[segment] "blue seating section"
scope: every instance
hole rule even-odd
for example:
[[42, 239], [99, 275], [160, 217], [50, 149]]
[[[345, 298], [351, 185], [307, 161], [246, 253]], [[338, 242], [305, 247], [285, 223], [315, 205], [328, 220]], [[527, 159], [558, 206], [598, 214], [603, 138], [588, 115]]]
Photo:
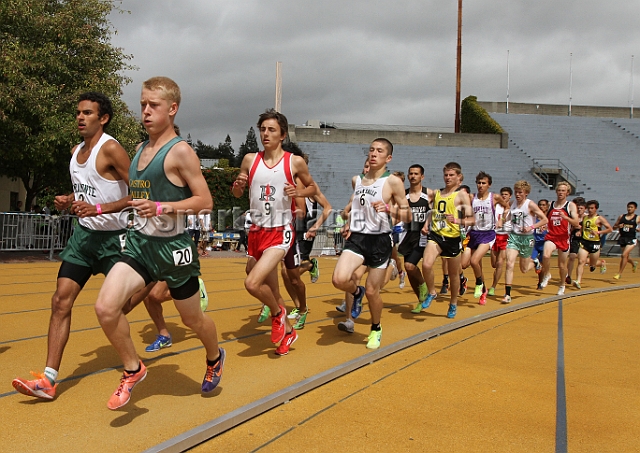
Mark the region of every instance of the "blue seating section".
[[514, 153], [518, 152], [531, 159], [559, 159], [579, 178], [578, 191], [584, 191], [583, 197], [588, 200], [597, 199], [600, 203], [600, 213], [612, 222], [621, 214], [626, 212], [626, 203], [632, 200], [640, 203], [640, 123], [639, 119], [619, 119], [557, 116], [504, 114], [492, 113], [491, 116], [509, 133], [509, 149]]

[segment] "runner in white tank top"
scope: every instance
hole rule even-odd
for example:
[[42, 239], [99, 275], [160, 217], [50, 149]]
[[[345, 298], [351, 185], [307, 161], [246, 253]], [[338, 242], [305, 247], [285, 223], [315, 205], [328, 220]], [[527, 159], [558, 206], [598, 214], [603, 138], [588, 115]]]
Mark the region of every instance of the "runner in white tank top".
[[50, 400], [55, 398], [57, 377], [66, 343], [69, 337], [71, 313], [75, 300], [90, 277], [98, 273], [107, 274], [120, 258], [124, 239], [124, 229], [127, 225], [117, 222], [117, 213], [127, 206], [128, 172], [130, 161], [127, 153], [118, 142], [104, 132], [113, 116], [113, 109], [110, 101], [104, 94], [92, 92], [80, 95], [76, 113], [76, 122], [84, 143], [71, 149], [70, 174], [74, 189], [74, 194], [59, 195], [55, 197], [55, 208], [61, 211], [71, 208], [80, 218], [80, 224], [74, 231], [60, 255], [62, 261], [58, 274], [48, 331], [56, 334], [48, 337], [48, 349], [44, 374], [33, 380], [15, 378], [11, 384], [19, 392], [29, 396]]
[[[531, 256], [534, 244], [533, 230], [541, 227], [547, 224], [548, 220], [546, 216], [536, 204], [527, 198], [531, 190], [530, 184], [524, 180], [519, 180], [514, 185], [515, 200], [511, 206], [511, 217], [513, 230], [508, 239], [507, 246], [506, 293], [502, 303], [511, 303], [511, 287], [516, 258], [520, 257], [520, 272], [525, 273], [535, 267]], [[536, 218], [539, 219], [536, 223]]]
[[491, 249], [491, 264], [494, 269], [492, 284], [488, 291], [488, 296], [494, 296], [496, 287], [499, 281], [502, 276], [506, 259], [506, 249], [508, 237], [512, 229], [510, 207], [510, 201], [513, 190], [509, 187], [503, 187], [500, 191], [500, 195], [505, 204], [509, 207], [505, 209], [502, 205], [496, 205], [495, 215], [496, 233], [496, 238], [494, 244]]
[[[488, 292], [485, 283], [482, 266], [482, 259], [494, 244], [496, 236], [495, 229], [495, 212], [497, 207], [508, 208], [508, 203], [504, 201], [500, 195], [492, 193], [490, 189], [492, 182], [492, 177], [488, 174], [482, 171], [476, 176], [477, 194], [473, 196], [472, 205], [475, 222], [469, 233], [469, 242], [467, 246], [472, 252], [470, 259], [470, 264], [474, 272], [475, 280], [474, 298], [479, 299], [479, 305], [485, 305]], [[463, 263], [464, 270], [466, 263]]]
[[[404, 185], [398, 176], [390, 175], [386, 166], [392, 160], [393, 146], [387, 139], [381, 138], [373, 141], [369, 149], [369, 169], [367, 173], [352, 180], [354, 191], [350, 202], [344, 212], [351, 216], [345, 228], [346, 239], [343, 252], [340, 256], [332, 277], [335, 288], [351, 293], [354, 297], [351, 314], [354, 319], [361, 313], [362, 300], [366, 292], [371, 315], [371, 328], [368, 338], [367, 349], [379, 349], [382, 333], [380, 323], [383, 305], [380, 293], [392, 251], [391, 225], [397, 221], [410, 222], [411, 214], [405, 194]], [[365, 287], [359, 286], [353, 274], [363, 265], [370, 267]], [[349, 325], [341, 323], [339, 328], [348, 332], [354, 332], [354, 324], [352, 320]], [[389, 221], [389, 216], [393, 217], [393, 222]]]
[[[289, 321], [279, 289], [277, 267], [294, 241], [294, 230], [292, 225], [294, 202], [294, 198], [312, 197], [316, 192], [316, 186], [302, 157], [284, 151], [281, 144], [286, 137], [288, 129], [288, 122], [285, 116], [274, 110], [268, 110], [259, 117], [258, 126], [264, 151], [245, 155], [238, 175], [231, 189], [234, 197], [241, 197], [245, 188], [249, 185], [249, 198], [252, 225], [249, 231], [247, 273], [245, 286], [249, 293], [260, 301], [263, 305], [257, 321], [264, 322], [271, 313], [272, 324], [271, 341], [275, 344], [280, 343], [275, 352], [279, 355], [288, 354], [291, 346], [297, 339], [298, 335]], [[296, 187], [294, 180], [301, 183]]]

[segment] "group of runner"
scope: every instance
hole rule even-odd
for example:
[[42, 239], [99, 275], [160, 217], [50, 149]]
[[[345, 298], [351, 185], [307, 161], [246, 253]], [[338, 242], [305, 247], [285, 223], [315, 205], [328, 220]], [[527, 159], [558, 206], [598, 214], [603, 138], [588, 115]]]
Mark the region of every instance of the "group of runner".
[[[208, 300], [200, 274], [198, 249], [185, 230], [184, 216], [211, 211], [213, 202], [195, 152], [175, 131], [174, 122], [181, 100], [179, 85], [167, 77], [155, 77], [144, 82], [141, 95], [142, 121], [150, 139], [138, 145], [133, 161], [115, 139], [104, 132], [114, 114], [109, 99], [97, 92], [80, 95], [75, 119], [83, 142], [73, 148], [70, 166], [73, 194], [55, 197], [56, 209], [71, 209], [80, 221], [63, 253], [52, 303], [45, 371], [31, 380], [15, 378], [12, 386], [22, 394], [50, 400], [55, 397], [59, 368], [69, 335], [72, 306], [90, 276], [99, 273], [107, 275], [94, 306], [101, 327], [123, 362], [124, 371], [120, 383], [107, 402], [109, 409], [116, 409], [128, 403], [133, 388], [147, 376], [146, 367], [135, 351], [126, 314], [143, 300], [159, 332], [155, 342], [146, 349], [149, 353], [172, 345], [162, 314], [162, 302], [173, 299], [185, 325], [194, 331], [205, 347], [206, 367], [201, 392], [212, 392], [221, 380], [226, 353], [219, 345], [215, 322], [204, 313]], [[561, 295], [568, 277], [566, 262], [571, 250], [572, 227], [581, 233], [576, 284], [580, 288], [583, 264], [588, 260], [593, 271], [599, 258], [599, 236], [612, 230], [606, 220], [597, 214], [598, 201], [585, 202], [588, 212], [581, 220], [578, 205], [567, 200], [571, 187], [559, 182], [556, 199], [546, 211], [527, 198], [531, 189], [525, 180], [514, 184], [515, 201], [511, 202], [511, 188], [504, 187], [499, 194], [490, 192], [491, 176], [481, 171], [476, 177], [476, 194], [462, 186], [463, 176], [460, 165], [452, 161], [443, 167], [444, 188], [435, 190], [423, 187], [424, 168], [417, 163], [408, 169], [409, 188], [405, 190], [403, 175], [390, 173], [387, 168], [393, 156], [392, 142], [380, 137], [371, 143], [364, 171], [352, 179], [353, 196], [343, 212], [345, 244], [332, 275], [332, 284], [345, 294], [346, 321], [337, 324], [340, 331], [354, 332], [353, 320], [361, 314], [365, 295], [369, 304], [372, 322], [366, 348], [375, 349], [381, 346], [382, 287], [398, 274], [397, 263], [402, 255], [404, 272], [418, 300], [413, 313], [427, 309], [437, 296], [434, 269], [438, 256], [446, 263], [441, 294], [450, 293], [447, 318], [456, 317], [458, 297], [467, 289], [463, 269], [470, 265], [475, 275], [475, 296], [482, 305], [493, 294], [506, 262], [505, 304], [511, 302], [511, 284], [517, 258], [523, 273], [537, 266], [541, 271], [540, 288], [548, 285], [551, 253], [558, 250]], [[313, 283], [320, 277], [317, 259], [309, 257], [314, 237], [333, 209], [311, 176], [305, 155], [287, 139], [288, 123], [285, 116], [271, 108], [259, 116], [258, 125], [263, 151], [246, 155], [230, 191], [239, 198], [248, 188], [251, 220], [248, 242], [245, 289], [263, 305], [257, 321], [271, 320], [271, 340], [278, 355], [288, 354], [307, 318], [306, 290], [300, 274], [308, 271]], [[632, 202], [627, 215], [620, 217], [615, 225], [624, 237], [620, 276], [635, 242], [638, 219]], [[492, 286], [486, 287], [481, 259], [490, 249], [495, 269]], [[534, 233], [546, 228], [541, 264], [533, 261]], [[278, 265], [286, 288], [296, 306], [288, 314], [278, 284]], [[359, 282], [368, 271], [364, 286]]]

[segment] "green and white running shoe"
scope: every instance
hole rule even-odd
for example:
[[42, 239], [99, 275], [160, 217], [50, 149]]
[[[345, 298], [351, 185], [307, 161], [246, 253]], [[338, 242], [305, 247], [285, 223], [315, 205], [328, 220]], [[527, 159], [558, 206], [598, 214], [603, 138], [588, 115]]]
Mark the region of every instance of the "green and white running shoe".
[[320, 273], [318, 263], [316, 258], [313, 258], [310, 260], [312, 264], [312, 268], [309, 271], [309, 272], [311, 279], [311, 283], [315, 283], [318, 281]]
[[298, 311], [298, 315], [297, 320], [293, 327], [295, 330], [299, 330], [303, 329], [305, 324], [308, 313], [308, 310], [303, 313], [299, 312]]
[[300, 315], [299, 309], [297, 308], [295, 308], [291, 310], [291, 311], [287, 316], [288, 319], [298, 319]]
[[258, 322], [261, 323], [265, 321], [270, 315], [270, 310], [268, 306], [264, 305], [263, 306], [260, 313], [258, 318]]

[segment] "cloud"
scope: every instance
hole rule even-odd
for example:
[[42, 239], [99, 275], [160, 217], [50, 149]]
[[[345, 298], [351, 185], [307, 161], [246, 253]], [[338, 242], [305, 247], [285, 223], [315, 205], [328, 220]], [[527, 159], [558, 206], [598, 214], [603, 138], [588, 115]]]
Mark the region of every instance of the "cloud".
[[[457, 1], [348, 2], [338, 1], [311, 2], [194, 0], [141, 2], [137, 0], [123, 0], [121, 8], [131, 13], [113, 13], [110, 18], [117, 33], [112, 42], [134, 56], [133, 63], [140, 69], [129, 73], [134, 82], [125, 88], [125, 101], [136, 112], [141, 81], [158, 74], [174, 78], [182, 88], [184, 98], [176, 122], [195, 139], [217, 146], [230, 133], [236, 151], [261, 112], [275, 104], [275, 61], [283, 63], [282, 109], [292, 123], [301, 124], [310, 119], [339, 122], [420, 125], [451, 127], [454, 119], [457, 16]], [[593, 1], [569, 1], [503, 2], [465, 2], [463, 9], [462, 97], [472, 94], [483, 100], [505, 100], [507, 85], [507, 53], [509, 49], [510, 101], [515, 102], [568, 103], [570, 56], [573, 75], [572, 94], [574, 104], [628, 106], [631, 55], [638, 53], [639, 33], [635, 23], [640, 14], [640, 4], [632, 2], [615, 6]]]

